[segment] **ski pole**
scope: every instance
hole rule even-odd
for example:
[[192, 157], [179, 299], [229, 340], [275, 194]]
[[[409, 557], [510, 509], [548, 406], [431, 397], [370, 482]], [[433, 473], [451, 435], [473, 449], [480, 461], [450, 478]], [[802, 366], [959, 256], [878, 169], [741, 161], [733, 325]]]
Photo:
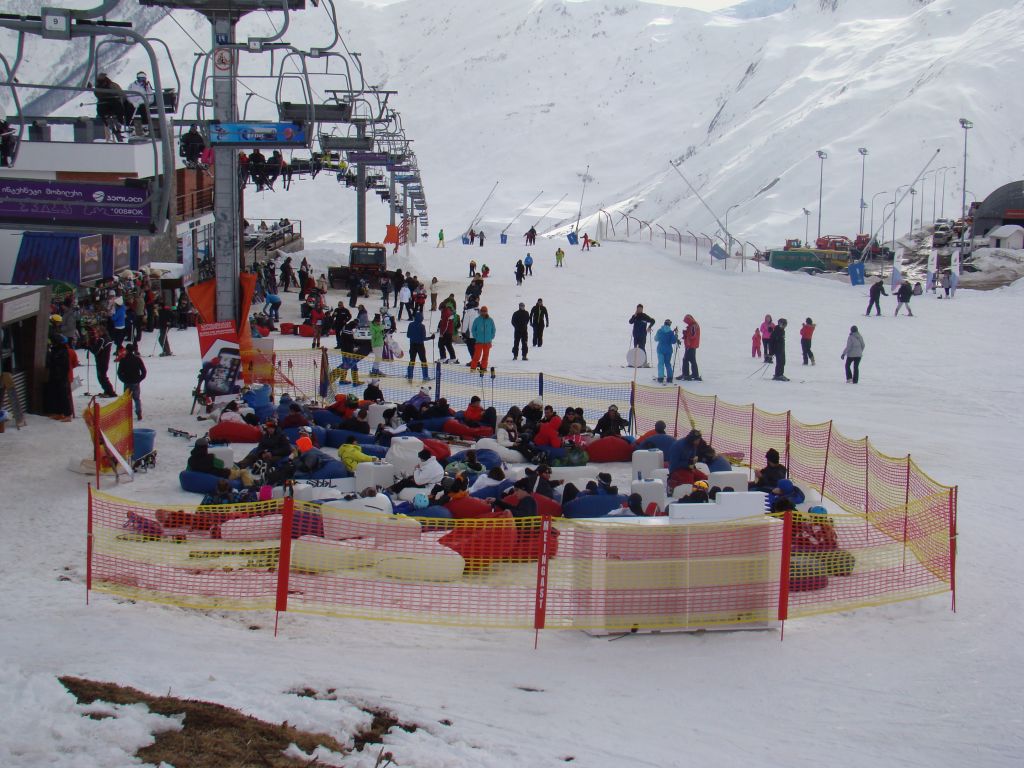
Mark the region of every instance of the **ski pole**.
[[763, 364], [752, 372], [752, 373], [745, 377], [745, 379], [750, 379], [755, 375], [759, 373], [763, 373], [767, 369], [770, 364], [768, 363], [763, 363]]

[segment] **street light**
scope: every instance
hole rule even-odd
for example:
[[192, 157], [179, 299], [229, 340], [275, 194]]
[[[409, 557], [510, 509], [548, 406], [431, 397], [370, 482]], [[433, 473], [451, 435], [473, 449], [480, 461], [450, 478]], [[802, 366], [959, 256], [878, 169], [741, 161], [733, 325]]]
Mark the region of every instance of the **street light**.
[[803, 213], [805, 216], [805, 230], [804, 247], [808, 247], [809, 227], [809, 219], [811, 212], [807, 208], [803, 208]]
[[962, 190], [962, 217], [966, 218], [967, 214], [966, 199], [966, 185], [967, 163], [967, 139], [968, 131], [973, 127], [973, 122], [965, 118], [959, 118], [960, 125], [964, 131], [964, 152], [963, 167]]
[[914, 199], [918, 191], [912, 186], [909, 191], [911, 196], [911, 209], [910, 226], [909, 233], [913, 239], [914, 219]]
[[898, 204], [900, 191], [909, 187], [909, 185], [900, 185], [894, 193], [893, 206], [893, 222], [892, 245], [893, 252], [895, 252], [896, 244], [896, 225]]
[[868, 154], [868, 149], [861, 147], [857, 149], [862, 158], [862, 175], [861, 184], [859, 225], [858, 234], [863, 232], [863, 225], [864, 211], [867, 206], [864, 197], [865, 174], [866, 166], [866, 157]]
[[874, 215], [874, 209], [875, 199], [879, 196], [886, 194], [888, 194], [887, 191], [882, 191], [873, 195], [871, 202], [871, 217], [869, 230], [869, 234], [874, 235], [873, 223]]
[[944, 218], [944, 203], [946, 195], [945, 193], [946, 187], [946, 173], [951, 170], [956, 170], [955, 166], [947, 166], [943, 168], [943, 179], [940, 214], [940, 218]]
[[730, 231], [728, 225], [729, 212], [733, 209], [739, 207], [740, 203], [738, 203], [731, 206], [726, 210], [724, 220], [724, 225], [728, 239], [727, 251], [731, 257], [731, 251], [733, 239]]
[[822, 203], [823, 179], [823, 171], [824, 161], [828, 156], [826, 152], [822, 150], [817, 150], [817, 155], [820, 161], [819, 197], [818, 216], [817, 239], [821, 237]]

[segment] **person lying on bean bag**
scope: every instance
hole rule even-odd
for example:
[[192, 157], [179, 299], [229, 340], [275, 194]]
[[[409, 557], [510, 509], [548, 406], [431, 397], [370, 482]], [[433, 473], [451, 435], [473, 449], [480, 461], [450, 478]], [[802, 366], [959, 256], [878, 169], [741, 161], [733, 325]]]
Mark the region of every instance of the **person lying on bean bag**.
[[225, 479], [240, 479], [246, 487], [254, 485], [254, 480], [246, 469], [235, 467], [226, 467], [222, 461], [209, 452], [209, 441], [205, 438], [201, 438], [196, 441], [189, 458], [187, 466], [189, 470], [212, 475]]
[[358, 464], [375, 461], [374, 457], [365, 453], [362, 449], [357, 437], [353, 436], [348, 437], [346, 441], [337, 451], [339, 457], [349, 471], [354, 473]]

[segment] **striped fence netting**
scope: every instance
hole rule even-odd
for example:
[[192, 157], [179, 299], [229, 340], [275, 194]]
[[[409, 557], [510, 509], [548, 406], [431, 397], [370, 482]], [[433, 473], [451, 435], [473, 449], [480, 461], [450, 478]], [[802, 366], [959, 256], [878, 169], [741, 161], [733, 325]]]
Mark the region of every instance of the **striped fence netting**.
[[127, 390], [123, 394], [101, 406], [97, 398], [92, 398], [83, 413], [84, 420], [89, 430], [93, 461], [95, 462], [97, 483], [100, 483], [100, 474], [116, 472], [116, 460], [113, 454], [114, 450], [127, 462], [131, 462], [134, 450], [133, 411], [132, 394]]
[[[812, 501], [819, 496], [831, 511], [826, 515], [798, 512], [711, 523], [688, 523], [673, 518], [513, 519], [501, 511], [479, 520], [424, 519], [362, 511], [357, 502], [273, 500], [256, 504], [196, 507], [139, 504], [93, 491], [89, 502], [88, 581], [90, 589], [195, 608], [295, 611], [356, 618], [458, 626], [609, 631], [751, 625], [955, 592], [957, 489], [935, 482], [907, 456], [891, 457], [874, 450], [867, 438], [846, 438], [829, 423], [804, 424], [787, 413], [773, 413], [672, 387], [584, 381], [533, 373], [485, 371], [483, 376], [462, 366], [435, 364], [427, 371], [435, 398], [446, 397], [453, 410], [463, 409], [474, 394], [501, 413], [537, 398], [557, 409], [580, 407], [591, 425], [613, 402], [630, 415], [632, 432], [639, 435], [661, 419], [678, 438], [695, 429], [737, 468], [758, 469], [767, 450], [774, 448]], [[373, 358], [347, 357], [333, 348], [275, 352], [265, 382], [299, 399], [321, 401], [354, 391], [360, 396], [374, 364]], [[404, 403], [423, 383], [423, 369], [417, 368], [410, 384], [405, 360], [382, 360], [380, 385], [387, 399]], [[358, 370], [359, 387], [352, 387], [352, 369]]]

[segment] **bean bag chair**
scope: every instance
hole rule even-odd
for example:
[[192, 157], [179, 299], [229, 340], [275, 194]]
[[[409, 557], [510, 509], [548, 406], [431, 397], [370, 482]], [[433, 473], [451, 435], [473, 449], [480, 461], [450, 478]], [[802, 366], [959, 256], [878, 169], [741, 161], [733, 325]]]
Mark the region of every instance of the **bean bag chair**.
[[[325, 445], [326, 433], [327, 429], [317, 426], [312, 427], [314, 439], [314, 443], [323, 446]], [[300, 436], [300, 427], [288, 427], [281, 430], [293, 445]]]
[[253, 407], [254, 414], [261, 423], [276, 416], [276, 407], [270, 403], [258, 405]]
[[254, 409], [259, 406], [270, 404], [271, 391], [269, 386], [265, 385], [257, 385], [252, 387], [246, 392], [242, 394], [241, 398], [249, 407]]
[[280, 333], [283, 335], [294, 335], [296, 332], [296, 326], [294, 323], [286, 322], [281, 322], [279, 328], [280, 326]]
[[[476, 451], [478, 461], [488, 470], [502, 465], [502, 459], [497, 453], [491, 450], [482, 449]], [[451, 455], [445, 464], [450, 464], [454, 462], [465, 462], [466, 451], [461, 451]]]
[[707, 480], [708, 476], [699, 470], [684, 467], [675, 470], [670, 473], [668, 480], [667, 488], [670, 492], [680, 485], [691, 485], [698, 480]]
[[488, 437], [493, 435], [493, 430], [488, 426], [471, 427], [453, 418], [449, 418], [444, 423], [442, 429], [445, 433], [469, 439], [477, 439], [483, 437]]
[[405, 474], [411, 474], [416, 466], [420, 461], [417, 454], [425, 447], [419, 438], [404, 435], [393, 437], [386, 453], [386, 461], [394, 466], [398, 472]]
[[291, 538], [296, 539], [303, 536], [311, 536], [324, 537], [324, 530], [322, 517], [319, 513], [296, 509], [293, 514]]
[[443, 466], [451, 454], [451, 450], [447, 444], [440, 440], [432, 438], [421, 438], [424, 447], [432, 453]]
[[452, 417], [449, 416], [437, 416], [418, 420], [418, 423], [421, 424], [423, 429], [430, 432], [439, 432], [443, 431], [444, 424]]
[[642, 442], [634, 445], [634, 450], [659, 449], [667, 456], [669, 451], [676, 440], [671, 435], [666, 434], [662, 435], [653, 435]]
[[281, 533], [282, 515], [277, 514], [228, 520], [220, 524], [220, 538], [227, 541], [255, 541], [279, 539]]
[[[537, 561], [540, 557], [543, 539], [539, 525], [531, 527], [520, 526], [517, 533], [517, 538], [509, 553], [509, 560], [521, 562]], [[547, 557], [557, 556], [559, 531], [553, 527], [549, 530], [547, 546]]]
[[292, 543], [291, 568], [295, 572], [318, 573], [363, 568], [373, 566], [383, 558], [383, 553], [367, 546], [360, 540], [339, 541], [311, 536], [303, 536]]
[[[186, 469], [179, 473], [179, 482], [182, 489], [186, 491], [205, 495], [215, 493], [218, 482], [221, 478], [214, 475], [188, 470]], [[232, 488], [239, 489], [243, 486], [240, 480], [229, 481]]]
[[376, 458], [385, 459], [388, 449], [388, 448], [384, 446], [371, 444], [361, 444], [360, 449], [365, 453]]
[[469, 497], [481, 499], [494, 498], [500, 498], [504, 491], [513, 486], [515, 482], [509, 478], [495, 485], [491, 486], [472, 492]]
[[315, 424], [322, 427], [335, 427], [341, 424], [343, 418], [332, 411], [325, 409], [315, 409], [311, 411], [311, 416]]
[[425, 508], [417, 509], [412, 512], [411, 516], [416, 518], [439, 519], [452, 519], [452, 513], [446, 508], [442, 506], [432, 505]]
[[259, 427], [236, 422], [220, 422], [212, 427], [209, 432], [209, 438], [211, 442], [248, 443], [257, 443], [262, 435]]
[[517, 529], [511, 513], [506, 510], [489, 510], [485, 518], [496, 521], [491, 525], [469, 526], [458, 527], [441, 538], [440, 543], [461, 555], [466, 561], [466, 570], [475, 571], [489, 567], [496, 560], [510, 558], [517, 541]]
[[626, 501], [628, 497], [621, 495], [581, 495], [562, 507], [562, 515], [567, 518], [588, 518], [605, 517], [610, 512], [622, 506]]
[[540, 516], [546, 515], [552, 517], [562, 517], [562, 505], [553, 499], [538, 493], [533, 493], [532, 496], [537, 503], [538, 513]]
[[320, 444], [326, 448], [338, 448], [346, 442], [348, 438], [352, 436], [356, 437], [358, 443], [364, 446], [375, 444], [375, 439], [373, 435], [360, 433], [342, 429], [329, 428], [324, 430], [324, 437]]
[[620, 462], [630, 462], [633, 449], [633, 445], [621, 437], [609, 436], [592, 441], [585, 446], [591, 462], [597, 463]]
[[556, 460], [564, 459], [567, 453], [566, 449], [561, 447], [540, 446], [532, 445], [533, 449], [537, 452], [542, 453], [547, 456], [547, 463], [551, 463]]
[[518, 451], [501, 445], [493, 438], [487, 437], [476, 440], [475, 447], [478, 450], [487, 450], [495, 452], [504, 463], [526, 463], [527, 459]]
[[434, 582], [456, 581], [462, 578], [465, 567], [465, 560], [450, 548], [430, 539], [425, 539], [401, 547], [396, 551], [389, 551], [375, 566], [376, 572], [391, 579]]
[[312, 473], [296, 473], [295, 479], [311, 479], [315, 480], [349, 478], [351, 474], [342, 462], [331, 460]]
[[731, 471], [733, 468], [729, 461], [725, 457], [716, 455], [715, 457], [708, 465], [710, 472], [722, 472]]
[[467, 496], [447, 502], [445, 507], [450, 513], [452, 518], [457, 519], [476, 519], [488, 517], [492, 511], [491, 505], [482, 499]]

